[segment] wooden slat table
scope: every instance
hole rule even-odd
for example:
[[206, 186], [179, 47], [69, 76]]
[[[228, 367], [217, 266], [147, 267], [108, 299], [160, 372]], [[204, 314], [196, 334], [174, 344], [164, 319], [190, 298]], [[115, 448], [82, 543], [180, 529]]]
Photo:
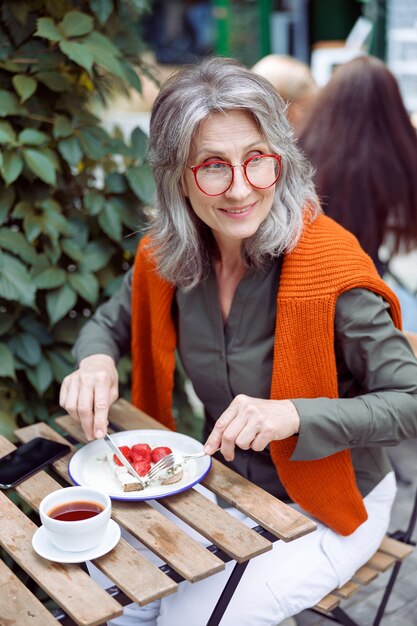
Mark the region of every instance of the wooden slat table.
[[[204, 486], [253, 519], [255, 529], [249, 528], [193, 488], [157, 501], [206, 538], [212, 544], [206, 549], [162, 513], [146, 502], [112, 501], [112, 518], [159, 557], [167, 565], [158, 568], [122, 538], [113, 550], [92, 562], [115, 584], [110, 593], [102, 589], [86, 572], [82, 566], [52, 563], [39, 557], [32, 549], [31, 538], [37, 527], [4, 493], [0, 491], [0, 545], [10, 556], [46, 593], [63, 611], [52, 615], [5, 564], [0, 564], [0, 580], [2, 588], [10, 590], [0, 599], [0, 626], [54, 625], [61, 619], [67, 624], [94, 626], [104, 623], [122, 613], [124, 603], [133, 602], [143, 605], [175, 592], [181, 580], [197, 582], [224, 569], [225, 561], [232, 559], [237, 563], [228, 585], [230, 596], [249, 560], [271, 549], [274, 540], [292, 541], [314, 530], [315, 523], [213, 459], [212, 469], [202, 482]], [[57, 482], [44, 470], [16, 486], [15, 492], [37, 512], [41, 500], [46, 494], [71, 482], [68, 475], [68, 462], [76, 448], [70, 444], [72, 452], [52, 465], [61, 482]], [[113, 430], [162, 429], [161, 425], [122, 399], [111, 408], [110, 423]], [[64, 437], [43, 422], [15, 431], [19, 441], [26, 442], [38, 435], [68, 443]], [[55, 420], [70, 439], [83, 443], [85, 439], [79, 425], [67, 415]], [[215, 609], [209, 621], [210, 626], [218, 624], [228, 599]], [[7, 454], [16, 446], [0, 435], [0, 456]]]

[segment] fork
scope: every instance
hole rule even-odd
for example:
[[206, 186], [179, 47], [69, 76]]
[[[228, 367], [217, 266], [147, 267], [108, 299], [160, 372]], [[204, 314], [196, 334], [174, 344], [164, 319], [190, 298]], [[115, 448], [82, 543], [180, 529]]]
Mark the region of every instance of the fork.
[[204, 451], [199, 451], [201, 452], [190, 454], [185, 454], [174, 452], [176, 453], [171, 453], [159, 460], [150, 470], [143, 478], [147, 481], [152, 480], [157, 477], [160, 473], [165, 472], [184, 463], [189, 460], [196, 459], [207, 455]]

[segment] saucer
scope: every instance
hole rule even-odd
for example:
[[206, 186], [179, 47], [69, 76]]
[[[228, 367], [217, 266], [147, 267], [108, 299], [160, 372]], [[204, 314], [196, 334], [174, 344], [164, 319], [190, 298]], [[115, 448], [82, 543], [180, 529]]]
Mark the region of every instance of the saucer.
[[37, 529], [32, 538], [32, 546], [36, 553], [42, 557], [48, 560], [60, 563], [78, 563], [95, 559], [105, 554], [115, 547], [119, 540], [121, 535], [121, 530], [118, 524], [110, 519], [107, 530], [103, 539], [99, 544], [92, 548], [84, 551], [72, 552], [59, 549], [49, 540], [44, 526], [41, 526]]

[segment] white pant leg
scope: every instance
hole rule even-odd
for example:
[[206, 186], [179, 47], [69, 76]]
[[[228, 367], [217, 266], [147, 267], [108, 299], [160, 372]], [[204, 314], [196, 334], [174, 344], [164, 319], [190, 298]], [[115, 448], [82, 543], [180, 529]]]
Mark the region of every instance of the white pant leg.
[[[221, 626], [273, 626], [285, 619], [315, 605], [322, 597], [351, 578], [354, 572], [368, 560], [379, 546], [388, 528], [391, 508], [396, 492], [395, 477], [391, 471], [364, 500], [369, 519], [348, 537], [342, 537], [320, 523], [316, 531], [289, 543], [275, 542], [273, 550], [251, 560], [236, 590], [221, 622]], [[161, 600], [160, 616], [157, 620], [157, 626], [172, 626], [189, 622], [196, 626], [205, 626], [222, 590], [234, 563], [226, 565], [227, 572], [222, 572], [196, 584], [182, 583], [175, 594]]]
[[[388, 528], [391, 508], [396, 492], [395, 478], [392, 471], [364, 499], [369, 518], [356, 531], [347, 537], [342, 537], [318, 522], [316, 531], [290, 543], [276, 542], [272, 550], [251, 560], [236, 590], [221, 622], [221, 626], [274, 626], [286, 618], [313, 606], [325, 595], [351, 578], [354, 572], [369, 559], [379, 546]], [[186, 582], [180, 583], [176, 593], [144, 607], [132, 604], [127, 607], [123, 616], [108, 623], [112, 626], [174, 626], [191, 623], [195, 626], [205, 626], [235, 565], [234, 561], [227, 563], [225, 570], [209, 578], [194, 584]], [[228, 511], [252, 527], [254, 522], [234, 509]]]

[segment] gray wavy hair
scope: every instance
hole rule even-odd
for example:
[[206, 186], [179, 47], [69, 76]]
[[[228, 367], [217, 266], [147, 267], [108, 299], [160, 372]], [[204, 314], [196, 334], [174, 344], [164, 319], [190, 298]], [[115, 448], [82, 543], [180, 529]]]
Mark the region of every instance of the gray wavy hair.
[[156, 187], [156, 203], [151, 215], [151, 245], [160, 275], [178, 288], [187, 292], [207, 276], [212, 256], [216, 249], [210, 229], [197, 217], [183, 193], [181, 179], [188, 160], [192, 140], [201, 123], [212, 113], [239, 109], [247, 111], [253, 116], [271, 151], [281, 155], [283, 164], [281, 177], [277, 184], [272, 209], [255, 234], [243, 242], [242, 256], [246, 264], [256, 269], [263, 269], [267, 260], [292, 249], [300, 237], [306, 209], [310, 214], [310, 219], [314, 219], [320, 210], [312, 179], [311, 167], [295, 145], [292, 129], [285, 115], [286, 105], [269, 82], [251, 71], [232, 58], [209, 57], [197, 65], [184, 68], [167, 80], [160, 90], [153, 106], [150, 123], [149, 158], [153, 171]]

